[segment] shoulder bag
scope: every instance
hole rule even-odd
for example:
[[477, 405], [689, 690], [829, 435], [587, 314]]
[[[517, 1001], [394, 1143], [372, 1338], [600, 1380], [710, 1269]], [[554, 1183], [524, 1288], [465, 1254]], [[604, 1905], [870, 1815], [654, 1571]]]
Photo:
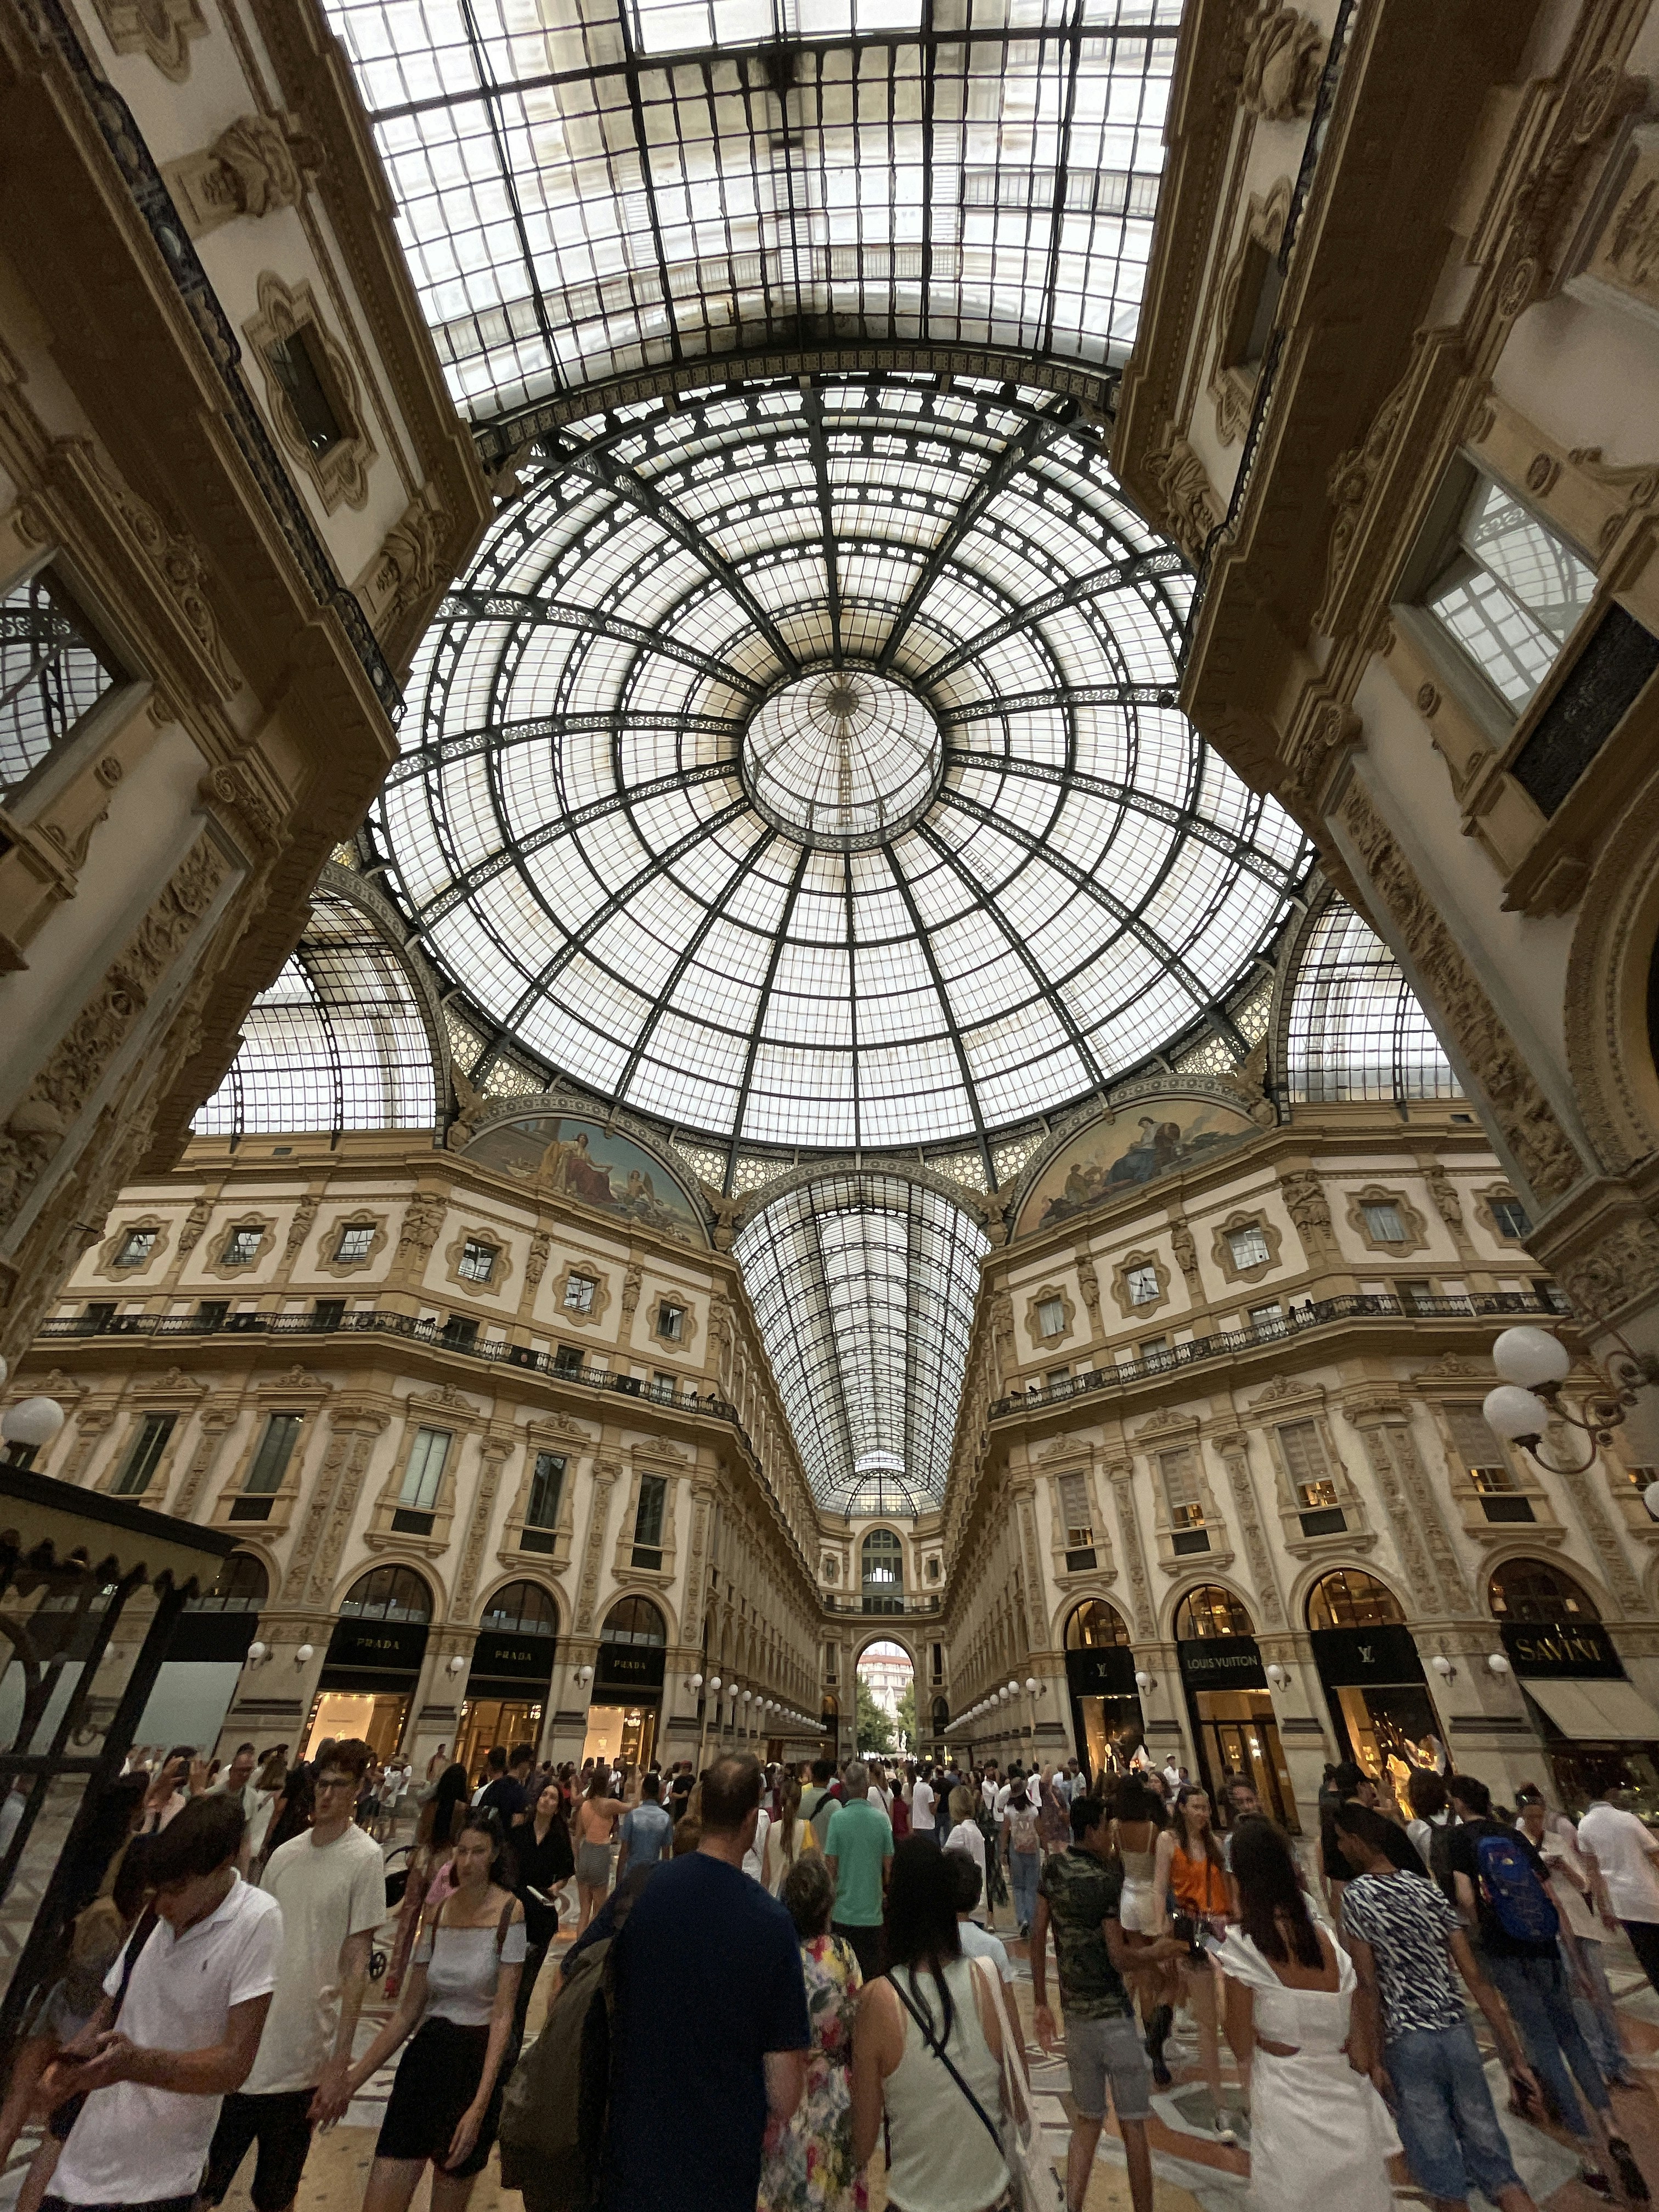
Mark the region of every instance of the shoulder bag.
[[[889, 1977], [890, 1984], [921, 2032], [925, 2042], [943, 2065], [998, 2148], [1009, 2172], [1012, 2199], [1018, 2212], [1065, 2212], [1061, 2182], [1044, 2149], [1027, 2100], [1010, 2039], [1013, 2033], [999, 1986], [992, 1993], [1002, 2027], [1002, 2098], [1005, 2117], [1000, 2126], [992, 2118], [895, 1974]], [[980, 1960], [970, 1961], [974, 1972], [984, 1978]], [[1000, 1983], [994, 1966], [989, 1966], [988, 1976]]]

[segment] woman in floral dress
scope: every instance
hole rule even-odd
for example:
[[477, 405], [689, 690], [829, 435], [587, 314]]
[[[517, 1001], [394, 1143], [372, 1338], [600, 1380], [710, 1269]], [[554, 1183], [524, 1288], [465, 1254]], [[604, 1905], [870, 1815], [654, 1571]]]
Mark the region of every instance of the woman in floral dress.
[[829, 1932], [834, 1888], [823, 1859], [814, 1852], [798, 1858], [783, 1881], [780, 1895], [799, 1935], [811, 2036], [804, 2094], [788, 2124], [769, 2125], [757, 2212], [867, 2212], [866, 2178], [854, 2166], [850, 2106], [852, 2035], [862, 1977], [849, 1944]]

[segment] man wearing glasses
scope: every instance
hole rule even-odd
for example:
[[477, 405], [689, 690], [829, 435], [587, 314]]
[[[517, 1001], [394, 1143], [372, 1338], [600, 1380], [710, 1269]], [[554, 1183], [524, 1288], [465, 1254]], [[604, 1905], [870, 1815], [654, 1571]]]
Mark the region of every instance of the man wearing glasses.
[[380, 1846], [353, 1821], [356, 1798], [373, 1755], [365, 1741], [349, 1739], [329, 1745], [321, 1757], [314, 1782], [314, 1820], [309, 1829], [276, 1848], [266, 1863], [261, 1885], [283, 1907], [283, 1948], [276, 1985], [252, 2070], [240, 2091], [225, 2098], [198, 2197], [202, 2205], [220, 2205], [250, 2147], [258, 2145], [252, 2196], [256, 2212], [287, 2212], [295, 2202], [315, 2124], [331, 2125], [344, 2113], [355, 2032], [366, 1988], [372, 1936], [386, 1916], [384, 1863]]

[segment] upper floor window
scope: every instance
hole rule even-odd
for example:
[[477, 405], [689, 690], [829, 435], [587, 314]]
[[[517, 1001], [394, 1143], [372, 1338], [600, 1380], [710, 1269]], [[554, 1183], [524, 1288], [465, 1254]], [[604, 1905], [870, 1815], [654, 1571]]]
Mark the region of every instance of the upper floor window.
[[258, 1447], [249, 1467], [244, 1488], [250, 1494], [274, 1493], [281, 1486], [303, 1421], [300, 1413], [276, 1413], [270, 1416]]
[[121, 1268], [141, 1267], [147, 1263], [155, 1246], [159, 1231], [153, 1228], [128, 1230], [115, 1255], [114, 1265]]
[[264, 350], [270, 369], [293, 412], [301, 434], [313, 453], [321, 455], [340, 443], [346, 434], [341, 421], [341, 410], [331, 388], [333, 380], [324, 352], [307, 327], [304, 325], [271, 341]]
[[264, 1233], [263, 1226], [257, 1224], [234, 1226], [229, 1232], [222, 1253], [222, 1265], [246, 1265], [252, 1263], [258, 1257]]
[[553, 1371], [556, 1374], [568, 1376], [580, 1374], [585, 1359], [580, 1349], [574, 1346], [561, 1345], [554, 1352]]
[[636, 1514], [632, 1561], [635, 1567], [655, 1570], [662, 1565], [662, 1548], [667, 1487], [666, 1479], [658, 1476], [641, 1476]]
[[1158, 1454], [1158, 1464], [1172, 1526], [1177, 1529], [1202, 1528], [1205, 1520], [1196, 1454], [1192, 1447], [1182, 1447]]
[[566, 1310], [583, 1314], [592, 1313], [598, 1290], [597, 1278], [586, 1274], [573, 1273], [566, 1279], [563, 1297], [563, 1306]]
[[684, 1340], [686, 1314], [685, 1307], [665, 1300], [659, 1304], [657, 1315], [656, 1332], [659, 1337], [668, 1341], [678, 1343]]
[[146, 1491], [163, 1455], [176, 1425], [177, 1416], [171, 1413], [151, 1413], [144, 1416], [112, 1486], [113, 1493], [123, 1496], [140, 1496]]
[[567, 1455], [542, 1451], [536, 1455], [525, 1517], [526, 1527], [538, 1529], [551, 1529], [556, 1528], [567, 1463]]
[[1450, 1406], [1444, 1409], [1455, 1453], [1481, 1499], [1483, 1515], [1487, 1520], [1498, 1522], [1534, 1521], [1536, 1516], [1532, 1503], [1520, 1491], [1504, 1448], [1486, 1420], [1480, 1405]]
[[1497, 691], [1513, 716], [1519, 717], [1549, 672], [1564, 642], [1589, 604], [1596, 584], [1594, 572], [1569, 545], [1504, 488], [1477, 472], [1448, 538], [1437, 548], [1420, 604], [1478, 674]]
[[334, 1256], [336, 1263], [360, 1262], [368, 1256], [375, 1232], [375, 1224], [369, 1223], [355, 1223], [343, 1225], [341, 1230]]
[[1125, 1279], [1129, 1299], [1133, 1305], [1155, 1304], [1160, 1296], [1157, 1267], [1151, 1264], [1133, 1266], [1127, 1269]]
[[1228, 1242], [1235, 1267], [1244, 1270], [1267, 1263], [1272, 1256], [1263, 1231], [1259, 1225], [1253, 1224], [1229, 1232]]
[[1493, 1197], [1489, 1203], [1493, 1221], [1501, 1236], [1524, 1242], [1532, 1231], [1529, 1218], [1522, 1204], [1515, 1198]]
[[488, 1284], [491, 1281], [498, 1256], [498, 1249], [481, 1240], [469, 1237], [465, 1242], [458, 1271], [463, 1279], [481, 1284]]
[[1036, 1316], [1039, 1334], [1045, 1339], [1064, 1335], [1066, 1328], [1066, 1316], [1063, 1299], [1057, 1297], [1045, 1299], [1039, 1304]]
[[434, 1509], [453, 1437], [451, 1433], [423, 1426], [417, 1431], [404, 1473], [398, 1502], [402, 1507], [428, 1512]]
[[92, 708], [127, 676], [57, 572], [49, 567], [14, 585], [0, 599], [0, 798], [9, 798], [54, 749], [62, 745]]
[[1277, 1432], [1298, 1508], [1306, 1510], [1334, 1507], [1339, 1503], [1336, 1486], [1328, 1466], [1315, 1420], [1308, 1419], [1282, 1425]]
[[1365, 1203], [1361, 1209], [1368, 1234], [1375, 1243], [1405, 1243], [1407, 1239], [1405, 1225], [1397, 1206], [1391, 1203]]

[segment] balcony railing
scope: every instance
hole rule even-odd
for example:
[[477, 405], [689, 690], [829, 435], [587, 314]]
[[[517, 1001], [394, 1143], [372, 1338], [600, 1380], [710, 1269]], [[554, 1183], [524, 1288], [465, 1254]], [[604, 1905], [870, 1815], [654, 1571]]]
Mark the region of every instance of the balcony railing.
[[854, 1595], [826, 1595], [823, 1601], [825, 1611], [834, 1613], [874, 1616], [914, 1614], [937, 1614], [941, 1609], [941, 1595], [938, 1595], [898, 1597]]
[[484, 1362], [530, 1370], [565, 1383], [626, 1395], [722, 1419], [743, 1431], [735, 1407], [715, 1394], [700, 1395], [694, 1388], [678, 1389], [640, 1376], [595, 1367], [562, 1365], [557, 1356], [495, 1338], [483, 1341], [447, 1322], [370, 1309], [339, 1314], [234, 1312], [221, 1316], [125, 1314], [66, 1316], [45, 1321], [37, 1334], [46, 1339], [122, 1336], [173, 1339], [252, 1334], [284, 1338], [363, 1334], [391, 1336]]
[[1437, 1320], [1542, 1316], [1560, 1320], [1570, 1310], [1528, 1293], [1499, 1292], [1447, 1297], [1415, 1297], [1408, 1302], [1389, 1295], [1353, 1293], [1323, 1300], [1308, 1300], [1276, 1321], [1263, 1321], [1245, 1329], [1216, 1333], [1135, 1359], [1006, 1395], [992, 1403], [992, 1419], [1118, 1387], [1182, 1368], [1226, 1358], [1334, 1322], [1375, 1320]]

